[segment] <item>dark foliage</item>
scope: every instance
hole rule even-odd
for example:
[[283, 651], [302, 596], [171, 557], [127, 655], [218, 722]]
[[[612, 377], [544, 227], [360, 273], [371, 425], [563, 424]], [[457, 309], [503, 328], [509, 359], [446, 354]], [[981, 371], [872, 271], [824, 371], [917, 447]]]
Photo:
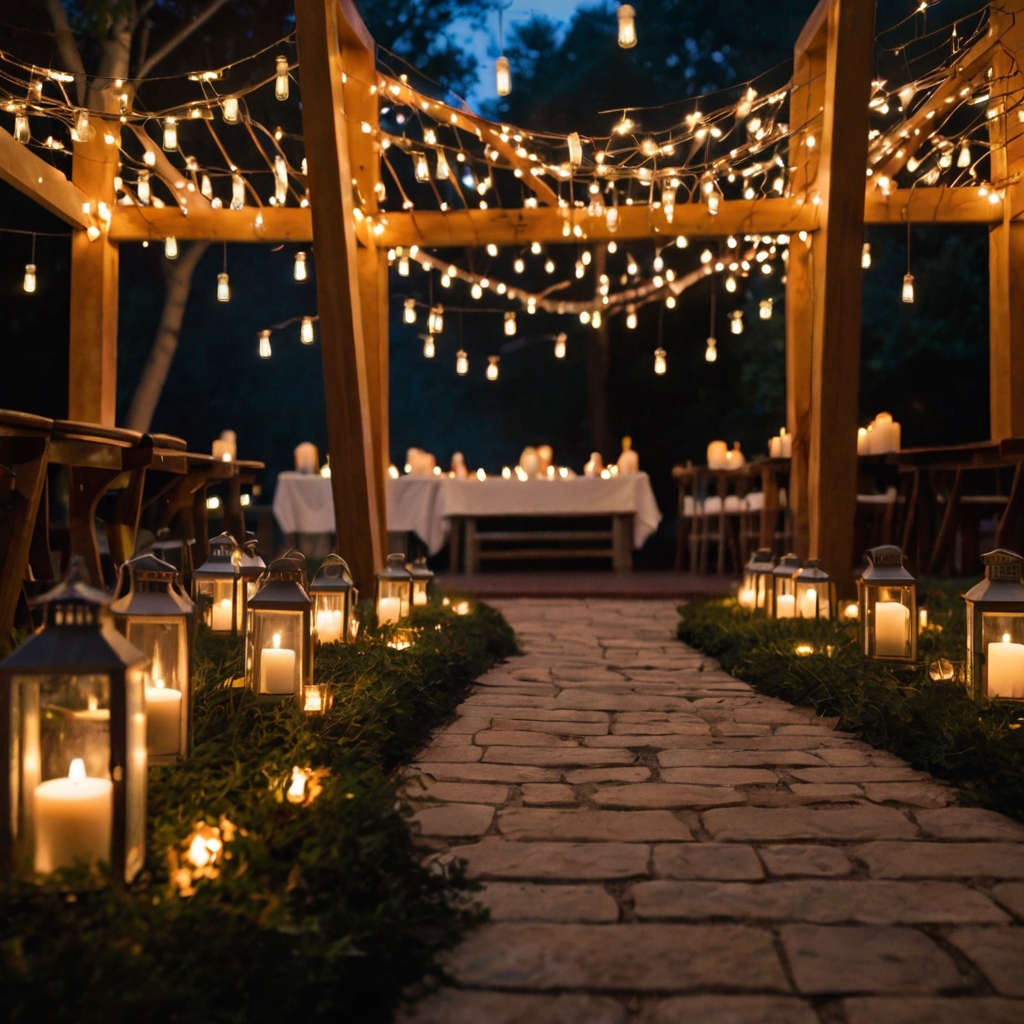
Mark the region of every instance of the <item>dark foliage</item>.
[[[384, 1022], [402, 987], [433, 971], [432, 956], [474, 918], [458, 868], [444, 872], [422, 866], [397, 795], [394, 773], [451, 714], [475, 676], [516, 649], [512, 630], [495, 611], [480, 605], [467, 618], [434, 608], [419, 613], [420, 638], [411, 649], [399, 653], [371, 639], [352, 645], [328, 645], [317, 655], [317, 678], [330, 683], [334, 706], [323, 716], [306, 717], [292, 705], [260, 703], [247, 691], [222, 684], [243, 671], [239, 643], [199, 637], [195, 753], [188, 762], [150, 769], [148, 855], [145, 873], [124, 893], [108, 890], [77, 893], [19, 888], [0, 891], [0, 1015], [5, 1021], [94, 1022], [276, 1024], [282, 1020]], [[239, 828], [219, 879], [199, 881], [190, 899], [179, 896], [168, 871], [168, 851], [181, 845], [198, 821], [217, 823], [223, 814]], [[280, 799], [294, 765], [328, 769], [321, 794], [306, 808]]]
[[[919, 643], [919, 665], [903, 667], [864, 658], [853, 626], [830, 624], [754, 620], [732, 600], [695, 603], [682, 608], [679, 638], [720, 661], [723, 668], [754, 686], [758, 691], [816, 709], [823, 716], [839, 716], [839, 727], [903, 758], [915, 767], [958, 785], [963, 801], [998, 810], [1024, 822], [1024, 710], [1019, 704], [1004, 702], [979, 707], [959, 684], [933, 682], [926, 667], [938, 657], [961, 663], [964, 657], [964, 608], [961, 599], [934, 591], [929, 594], [929, 620], [943, 628], [924, 632]], [[797, 641], [812, 643], [817, 653], [799, 657], [795, 651]]]

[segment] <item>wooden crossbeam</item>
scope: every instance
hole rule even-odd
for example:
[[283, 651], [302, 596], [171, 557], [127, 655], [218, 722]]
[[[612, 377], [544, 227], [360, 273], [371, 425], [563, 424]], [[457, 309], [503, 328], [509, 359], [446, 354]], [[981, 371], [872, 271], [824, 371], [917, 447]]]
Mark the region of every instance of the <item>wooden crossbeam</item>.
[[0, 127], [0, 178], [73, 227], [83, 229], [88, 228], [93, 221], [83, 211], [83, 206], [90, 201], [89, 197], [58, 170], [32, 152], [5, 130]]

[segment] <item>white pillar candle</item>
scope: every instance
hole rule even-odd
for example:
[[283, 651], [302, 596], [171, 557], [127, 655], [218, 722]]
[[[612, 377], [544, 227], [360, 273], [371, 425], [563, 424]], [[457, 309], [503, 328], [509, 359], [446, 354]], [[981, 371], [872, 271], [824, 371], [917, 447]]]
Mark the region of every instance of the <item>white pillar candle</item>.
[[379, 602], [378, 611], [379, 624], [397, 624], [401, 616], [401, 599], [398, 597], [382, 597]]
[[740, 606], [747, 609], [752, 610], [755, 608], [757, 595], [753, 588], [744, 588], [740, 590], [738, 598]]
[[223, 599], [212, 606], [212, 624], [211, 628], [215, 631], [226, 632], [230, 632], [232, 628], [232, 601], [229, 599]]
[[342, 610], [323, 609], [317, 612], [315, 622], [316, 632], [320, 641], [325, 643], [341, 640], [343, 636]]
[[34, 797], [35, 831], [35, 871], [48, 874], [62, 867], [72, 867], [77, 860], [89, 863], [99, 860], [110, 861], [113, 811], [111, 780], [87, 777], [84, 761], [78, 757], [71, 762], [68, 777], [49, 780], [36, 786]]
[[268, 694], [287, 694], [294, 692], [294, 682], [296, 654], [294, 650], [280, 647], [280, 634], [273, 634], [272, 646], [261, 649], [260, 668], [260, 692]]
[[778, 458], [782, 456], [782, 442], [780, 436], [774, 436], [769, 441], [769, 457], [774, 458]]
[[806, 588], [802, 594], [800, 604], [800, 616], [804, 618], [815, 618], [817, 613], [817, 594], [815, 588]]
[[1009, 634], [1004, 634], [1002, 642], [989, 643], [987, 650], [987, 696], [991, 698], [999, 697], [1008, 698], [1024, 698], [1024, 644], [1011, 643]]
[[781, 456], [784, 458], [790, 458], [792, 455], [792, 436], [787, 432], [785, 428], [780, 429], [780, 436]]
[[793, 618], [795, 613], [795, 598], [793, 595], [781, 594], [776, 597], [776, 619]]
[[905, 657], [909, 638], [910, 609], [898, 602], [886, 601], [877, 601], [875, 607], [875, 654], [884, 657]]
[[413, 597], [413, 602], [414, 606], [424, 606], [428, 603], [426, 590], [417, 588], [414, 592]]
[[185, 753], [181, 749], [181, 726], [182, 694], [179, 690], [165, 687], [162, 680], [157, 680], [154, 686], [145, 688], [147, 723], [147, 749], [150, 756], [165, 756]]

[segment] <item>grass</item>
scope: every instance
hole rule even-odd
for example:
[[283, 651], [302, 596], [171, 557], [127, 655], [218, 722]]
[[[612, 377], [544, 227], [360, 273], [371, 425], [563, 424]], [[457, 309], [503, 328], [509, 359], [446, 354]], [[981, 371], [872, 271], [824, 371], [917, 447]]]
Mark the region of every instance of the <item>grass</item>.
[[[942, 590], [931, 590], [928, 603], [930, 623], [940, 628], [924, 631], [919, 642], [919, 664], [904, 666], [869, 660], [861, 652], [855, 626], [755, 619], [732, 599], [690, 604], [680, 609], [679, 639], [718, 659], [725, 670], [750, 683], [759, 692], [816, 709], [820, 715], [839, 717], [839, 726], [877, 747], [893, 752], [915, 767], [959, 786], [962, 802], [997, 810], [1024, 822], [1024, 705], [1001, 701], [979, 706], [958, 682], [935, 682], [928, 675], [928, 664], [941, 657], [961, 666], [965, 657], [965, 621], [963, 600]], [[816, 652], [802, 657], [796, 653], [797, 642], [807, 642]]]
[[[385, 1022], [402, 988], [435, 972], [434, 958], [472, 919], [459, 869], [426, 868], [416, 848], [398, 794], [395, 770], [410, 760], [435, 729], [449, 718], [477, 675], [516, 650], [514, 634], [498, 613], [479, 604], [462, 617], [436, 606], [416, 612], [421, 636], [409, 651], [393, 651], [372, 635], [353, 645], [328, 644], [316, 655], [316, 679], [329, 682], [334, 704], [326, 714], [308, 717], [291, 704], [267, 703], [222, 682], [242, 674], [242, 644], [201, 634], [197, 643], [194, 757], [185, 762], [150, 768], [147, 867], [127, 891], [107, 889], [73, 892], [59, 887], [11, 886], [0, 889], [0, 1018], [12, 1022], [260, 1024], [287, 1020]], [[220, 829], [224, 845], [219, 861], [202, 870], [191, 867], [184, 853], [198, 822]], [[321, 790], [307, 806], [284, 798], [293, 766], [315, 769]]]

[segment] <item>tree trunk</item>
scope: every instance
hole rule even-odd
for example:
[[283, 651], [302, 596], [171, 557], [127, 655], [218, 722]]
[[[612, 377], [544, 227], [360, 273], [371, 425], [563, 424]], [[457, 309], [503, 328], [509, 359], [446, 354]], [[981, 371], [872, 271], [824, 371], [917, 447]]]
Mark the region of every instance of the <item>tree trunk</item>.
[[[592, 450], [601, 452], [606, 459], [614, 454], [610, 424], [608, 394], [608, 384], [610, 353], [608, 323], [607, 317], [603, 315], [600, 329], [590, 331], [586, 348], [586, 368], [588, 388], [588, 415]], [[607, 245], [599, 244], [594, 247], [594, 266], [595, 280], [599, 280], [601, 275], [607, 272]]]
[[148, 432], [177, 348], [184, 311], [190, 292], [193, 272], [210, 244], [205, 241], [189, 243], [176, 261], [168, 261], [166, 268], [167, 287], [162, 315], [154, 343], [133, 396], [125, 425], [129, 429], [144, 432]]

